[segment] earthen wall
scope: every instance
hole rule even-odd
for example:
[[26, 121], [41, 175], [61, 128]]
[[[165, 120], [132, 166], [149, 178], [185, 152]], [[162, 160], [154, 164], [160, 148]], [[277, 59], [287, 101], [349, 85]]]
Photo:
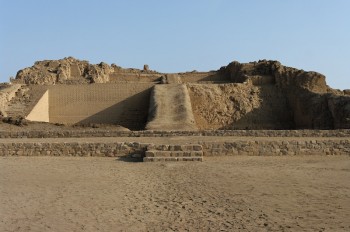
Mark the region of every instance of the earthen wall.
[[154, 83], [147, 83], [121, 82], [123, 83], [110, 84], [72, 85], [58, 85], [50, 87], [49, 92], [49, 121], [52, 123], [75, 124], [105, 123], [110, 124], [117, 124], [132, 129], [143, 129], [147, 119], [148, 112], [150, 91]]

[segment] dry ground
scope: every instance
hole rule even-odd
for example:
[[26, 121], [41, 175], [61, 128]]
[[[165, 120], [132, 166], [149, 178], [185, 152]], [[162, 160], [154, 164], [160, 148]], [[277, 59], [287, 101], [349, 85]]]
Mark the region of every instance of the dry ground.
[[136, 163], [114, 158], [72, 157], [0, 157], [0, 231], [221, 231], [350, 231], [350, 158], [346, 156], [252, 157], [251, 156], [206, 158], [205, 162], [171, 163]]

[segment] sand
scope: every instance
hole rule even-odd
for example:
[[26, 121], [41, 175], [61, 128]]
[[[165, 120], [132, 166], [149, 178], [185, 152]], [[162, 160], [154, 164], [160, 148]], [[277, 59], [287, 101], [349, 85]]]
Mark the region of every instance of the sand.
[[112, 158], [77, 157], [0, 157], [0, 231], [221, 231], [350, 231], [350, 156], [247, 157], [239, 157], [226, 157], [206, 158], [205, 162], [149, 163], [140, 163]]

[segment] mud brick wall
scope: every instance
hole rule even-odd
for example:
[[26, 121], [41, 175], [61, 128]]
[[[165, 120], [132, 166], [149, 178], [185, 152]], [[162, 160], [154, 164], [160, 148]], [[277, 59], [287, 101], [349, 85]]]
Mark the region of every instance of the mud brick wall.
[[60, 85], [54, 86], [49, 89], [49, 119], [51, 123], [76, 124], [102, 123], [113, 124], [118, 124], [127, 128], [136, 130], [143, 129], [147, 120], [150, 92], [154, 83], [131, 83], [103, 84], [79, 85]]

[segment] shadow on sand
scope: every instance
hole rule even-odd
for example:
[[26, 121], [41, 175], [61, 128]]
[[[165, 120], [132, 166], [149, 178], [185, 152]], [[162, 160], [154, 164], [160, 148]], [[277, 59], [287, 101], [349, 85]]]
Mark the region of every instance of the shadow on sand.
[[118, 162], [122, 161], [120, 162], [129, 162], [133, 163], [138, 162], [143, 162], [143, 158], [141, 157], [133, 157], [130, 155], [126, 155], [118, 157], [117, 157], [116, 161]]

